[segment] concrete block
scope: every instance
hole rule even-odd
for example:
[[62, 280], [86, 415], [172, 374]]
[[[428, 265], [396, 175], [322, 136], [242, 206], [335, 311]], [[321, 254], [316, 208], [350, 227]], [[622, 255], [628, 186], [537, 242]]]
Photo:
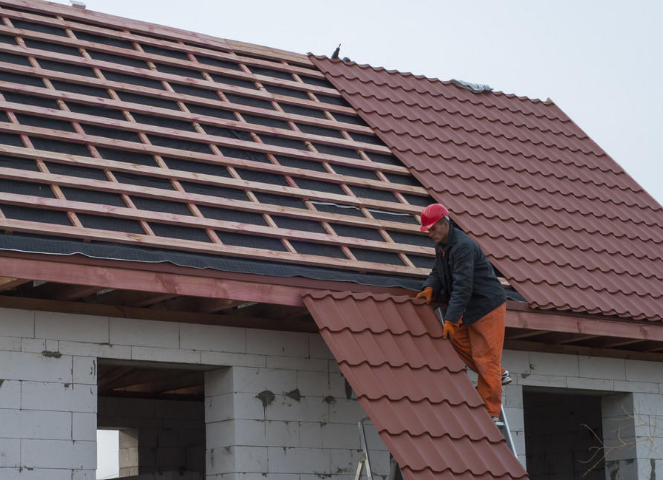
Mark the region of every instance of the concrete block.
[[579, 365], [578, 356], [572, 355], [538, 352], [529, 352], [530, 364], [530, 370], [533, 375], [549, 375], [553, 373], [558, 376], [579, 376]]
[[522, 374], [524, 375], [519, 375], [520, 379], [517, 383], [527, 386], [539, 386], [561, 388], [566, 388], [567, 384], [567, 377], [565, 376], [542, 375], [536, 374]]
[[75, 356], [73, 359], [73, 382], [77, 384], [82, 384], [97, 385], [97, 359], [92, 357], [85, 357]]
[[205, 389], [205, 397], [211, 397], [234, 392], [233, 383], [233, 369], [229, 368], [218, 368], [220, 369], [206, 371], [204, 374]]
[[663, 415], [663, 397], [658, 394], [634, 393], [633, 398], [634, 413], [636, 416], [647, 415]]
[[207, 423], [212, 422], [230, 420], [239, 418], [244, 419], [265, 420], [265, 407], [263, 407], [262, 401], [254, 394], [236, 393], [238, 394], [228, 394], [206, 398], [205, 403], [205, 420]]
[[64, 355], [70, 355], [96, 357], [101, 358], [131, 360], [131, 346], [102, 344], [77, 342], [59, 341], [59, 351]]
[[523, 395], [522, 386], [518, 385], [510, 384], [502, 387], [503, 396], [504, 398], [503, 403], [504, 407], [519, 408], [523, 409]]
[[71, 357], [64, 355], [58, 358], [37, 353], [7, 352], [3, 350], [0, 354], [0, 378], [7, 380], [24, 380], [66, 382], [72, 382], [72, 364]]
[[298, 445], [310, 447], [322, 447], [323, 438], [322, 433], [323, 424], [316, 422], [300, 422], [299, 427], [300, 436]]
[[0, 424], [3, 428], [0, 428], [0, 438], [21, 438], [21, 411], [14, 409], [0, 409]]
[[8, 380], [0, 380], [0, 408], [7, 409], [19, 409], [21, 401], [21, 382], [17, 380], [16, 381]]
[[21, 460], [22, 466], [29, 468], [58, 468], [81, 469], [96, 469], [96, 442], [61, 440], [33, 440], [25, 439], [21, 441]]
[[20, 429], [13, 432], [18, 433], [17, 436], [24, 439], [38, 439], [47, 440], [51, 439], [60, 440], [72, 440], [72, 414], [67, 412], [20, 410]]
[[331, 474], [331, 451], [327, 449], [268, 447], [269, 469], [270, 472], [279, 473], [305, 473], [303, 472], [325, 475]]
[[266, 367], [266, 357], [258, 355], [239, 354], [235, 353], [217, 352], [211, 352], [201, 351], [201, 363], [206, 365], [229, 366], [261, 367]]
[[110, 318], [110, 339], [109, 343], [122, 345], [155, 347], [168, 348], [179, 348], [179, 328], [180, 324], [173, 322], [168, 322], [119, 318]]
[[73, 341], [100, 343], [109, 343], [109, 321], [108, 317], [95, 316], [91, 315], [79, 315], [63, 313], [37, 311], [35, 314], [35, 337], [40, 338]]
[[96, 480], [96, 470], [75, 470], [72, 474], [71, 480]]
[[234, 471], [235, 467], [233, 447], [227, 446], [229, 447], [215, 448], [207, 448], [206, 453], [206, 476], [208, 480], [213, 475], [227, 474]]
[[341, 398], [345, 396], [345, 380], [342, 375], [336, 373], [332, 374], [325, 372], [297, 371], [296, 376], [297, 386], [301, 395], [308, 396], [314, 396], [323, 397], [332, 396]]
[[261, 368], [237, 367], [233, 367], [233, 372], [232, 379], [234, 392], [257, 393], [268, 390], [276, 394], [293, 391], [297, 388], [296, 376], [296, 372], [291, 370], [284, 370]]
[[21, 408], [25, 410], [35, 410], [54, 411], [95, 413], [97, 410], [97, 387], [89, 385], [79, 385], [63, 383], [31, 382], [23, 382], [21, 398]]
[[[72, 480], [72, 470], [68, 469], [37, 469], [15, 468], [0, 468], [0, 478], [3, 480]], [[2, 453], [0, 453], [1, 458]]]
[[286, 396], [280, 395], [276, 395], [275, 399], [265, 410], [265, 419], [270, 420], [293, 421], [316, 422], [329, 422], [329, 404], [319, 397], [303, 397], [298, 401]]
[[21, 464], [21, 440], [17, 439], [4, 438], [0, 438], [0, 467], [19, 467]]
[[579, 376], [594, 379], [626, 380], [626, 364], [624, 359], [596, 357], [588, 356], [579, 356]]
[[161, 348], [151, 347], [133, 346], [131, 349], [131, 359], [136, 360], [174, 363], [201, 364], [201, 356], [199, 351], [191, 350], [182, 350], [174, 348]]
[[0, 330], [3, 336], [12, 337], [26, 337], [30, 338], [34, 337], [35, 331], [35, 311], [16, 309], [2, 308], [0, 311]]
[[660, 384], [663, 383], [663, 370], [657, 362], [652, 362], [632, 360], [625, 360], [626, 372], [626, 380], [638, 382], [655, 382]]
[[578, 389], [591, 390], [604, 391], [609, 392], [614, 391], [614, 384], [613, 380], [592, 378], [578, 377], [567, 377], [567, 387], [570, 389]]
[[180, 324], [180, 348], [196, 350], [206, 350], [218, 352], [239, 353], [246, 353], [246, 329], [242, 328], [227, 327], [211, 325], [191, 324]]
[[[208, 450], [208, 454], [207, 473], [217, 473], [240, 472], [246, 473], [257, 472], [266, 473], [268, 470], [268, 453], [266, 447], [254, 447], [234, 446], [217, 449]], [[216, 460], [216, 464], [210, 464], [210, 460]]]
[[276, 369], [306, 370], [322, 372], [328, 372], [328, 361], [324, 359], [315, 359], [295, 357], [269, 356], [265, 357], [266, 361], [266, 367]]
[[531, 373], [530, 368], [530, 363], [529, 352], [524, 351], [504, 350], [502, 357], [502, 366], [510, 371], [511, 374], [526, 374]]
[[74, 412], [72, 415], [72, 440], [79, 440], [96, 441], [97, 419], [97, 415], [94, 413], [82, 413]]
[[658, 393], [663, 393], [663, 385], [661, 384], [645, 382], [636, 382], [622, 381], [614, 380], [614, 390], [617, 392]]
[[330, 422], [337, 423], [349, 423], [356, 424], [361, 419], [367, 415], [357, 400], [338, 399], [338, 398], [330, 404]]
[[335, 359], [329, 348], [320, 334], [308, 334], [309, 348], [310, 358], [318, 358], [330, 360], [335, 360]]
[[256, 354], [276, 356], [288, 356], [309, 357], [308, 344], [308, 334], [292, 332], [284, 332], [254, 329], [248, 329], [246, 334], [247, 348], [246, 352], [252, 354]]
[[21, 351], [22, 347], [22, 339], [18, 337], [0, 337], [0, 351]]
[[322, 428], [323, 441], [322, 446], [326, 448], [353, 449], [357, 449], [361, 448], [358, 429], [356, 425], [348, 424], [327, 423]]
[[[359, 461], [363, 454], [362, 450], [334, 449], [330, 451], [331, 472], [342, 475], [355, 474]], [[373, 463], [371, 459], [371, 464]]]
[[234, 420], [226, 420], [228, 421], [212, 422], [206, 423], [206, 445], [208, 449], [212, 449], [235, 445], [235, 433], [236, 429]]
[[46, 350], [46, 339], [22, 338], [21, 341], [21, 351], [28, 353], [40, 353]]
[[506, 408], [505, 406], [504, 411], [509, 424], [509, 429], [517, 431], [524, 431], [524, 410], [520, 408]]

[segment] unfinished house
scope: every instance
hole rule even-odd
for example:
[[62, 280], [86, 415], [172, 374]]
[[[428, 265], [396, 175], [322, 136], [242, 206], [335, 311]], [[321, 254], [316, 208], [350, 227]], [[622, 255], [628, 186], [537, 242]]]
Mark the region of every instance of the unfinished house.
[[[553, 103], [336, 60], [246, 44], [39, 1], [0, 0], [0, 478], [4, 480], [95, 480], [98, 430], [118, 430], [120, 477], [141, 480], [335, 480], [372, 479], [634, 480], [662, 478], [663, 370], [663, 209]], [[418, 230], [421, 208], [437, 201], [448, 207], [457, 226], [479, 241], [509, 295], [504, 363], [515, 381], [504, 388], [505, 435], [493, 424], [432, 308], [412, 299], [432, 266], [435, 246]]]

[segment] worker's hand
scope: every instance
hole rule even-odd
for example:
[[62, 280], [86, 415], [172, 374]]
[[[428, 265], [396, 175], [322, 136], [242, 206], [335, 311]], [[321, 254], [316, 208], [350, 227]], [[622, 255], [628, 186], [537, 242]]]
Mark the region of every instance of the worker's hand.
[[447, 339], [453, 336], [454, 329], [454, 325], [450, 322], [445, 320], [443, 330], [443, 339]]
[[426, 287], [420, 292], [416, 295], [416, 299], [423, 298], [424, 298], [426, 302], [426, 304], [430, 304], [431, 301], [433, 296], [433, 291], [432, 287]]

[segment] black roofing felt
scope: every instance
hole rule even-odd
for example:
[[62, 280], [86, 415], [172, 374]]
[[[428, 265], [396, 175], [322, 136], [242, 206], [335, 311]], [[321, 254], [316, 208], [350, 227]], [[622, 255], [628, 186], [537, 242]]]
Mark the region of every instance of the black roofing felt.
[[79, 254], [89, 258], [152, 263], [170, 263], [174, 265], [199, 269], [208, 269], [234, 273], [242, 273], [290, 278], [295, 277], [327, 281], [350, 282], [358, 284], [382, 287], [399, 287], [418, 291], [422, 283], [421, 279], [390, 275], [364, 274], [348, 271], [293, 264], [236, 258], [202, 254], [186, 253], [102, 242], [85, 243], [77, 240], [39, 237], [32, 235], [16, 233], [10, 235], [2, 233], [0, 237], [0, 250], [28, 253], [35, 253], [68, 256]]

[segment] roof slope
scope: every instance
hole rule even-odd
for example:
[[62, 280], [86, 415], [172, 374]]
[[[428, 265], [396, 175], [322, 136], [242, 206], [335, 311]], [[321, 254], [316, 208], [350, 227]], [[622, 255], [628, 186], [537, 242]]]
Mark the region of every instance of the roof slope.
[[0, 249], [27, 249], [26, 237], [37, 252], [97, 255], [95, 245], [120, 252], [115, 258], [129, 258], [127, 248], [144, 249], [130, 258], [143, 262], [156, 251], [162, 252], [160, 261], [173, 261], [175, 252], [245, 260], [244, 271], [256, 271], [259, 262], [347, 272], [397, 276], [419, 283], [435, 255], [428, 239], [417, 231], [417, 213], [432, 199], [306, 56], [225, 40], [38, 1], [0, 0], [0, 227], [14, 236], [0, 235]]
[[535, 307], [660, 321], [663, 317], [663, 208], [554, 104], [495, 92], [475, 94], [452, 83], [359, 64], [309, 56], [389, 147], [438, 201], [448, 206], [456, 222], [476, 239], [505, 278]]
[[359, 401], [374, 423], [382, 439], [395, 457], [408, 480], [449, 479], [527, 479], [525, 470], [509, 450], [503, 438], [489, 417], [478, 394], [466, 374], [465, 368], [449, 342], [441, 340], [442, 327], [433, 310], [406, 297], [396, 297], [385, 295], [315, 292], [305, 296], [304, 301], [319, 327], [322, 336], [335, 357], [343, 374], [354, 390]]

